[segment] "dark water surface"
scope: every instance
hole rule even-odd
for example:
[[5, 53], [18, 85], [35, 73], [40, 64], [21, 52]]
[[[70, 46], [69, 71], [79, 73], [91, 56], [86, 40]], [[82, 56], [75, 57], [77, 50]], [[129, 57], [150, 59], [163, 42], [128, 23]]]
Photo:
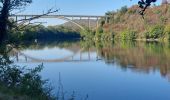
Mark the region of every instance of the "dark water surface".
[[[43, 44], [36, 44], [20, 48], [18, 54], [13, 54], [12, 60], [13, 58], [16, 64], [23, 66], [33, 67], [39, 64], [44, 63], [44, 68], [41, 74], [44, 79], [48, 79], [53, 87], [54, 94], [57, 94], [58, 90], [59, 82], [61, 82], [63, 86], [63, 90], [66, 96], [66, 97], [71, 95], [74, 90], [77, 100], [85, 100], [83, 98], [88, 98], [88, 100], [170, 100], [170, 45], [167, 43], [159, 43], [151, 42], [153, 43], [140, 42], [118, 41], [116, 42], [104, 42], [100, 43], [82, 42], [67, 42], [42, 45]], [[61, 78], [61, 81], [58, 79]]]

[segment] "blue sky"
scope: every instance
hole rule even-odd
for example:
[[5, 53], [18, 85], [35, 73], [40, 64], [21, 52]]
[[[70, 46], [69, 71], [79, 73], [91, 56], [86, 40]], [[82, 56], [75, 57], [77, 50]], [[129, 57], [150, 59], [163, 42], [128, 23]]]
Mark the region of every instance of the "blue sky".
[[[27, 9], [23, 12], [21, 13], [28, 14], [39, 14], [43, 12], [43, 11], [47, 11], [49, 8], [53, 7], [58, 8], [60, 9], [58, 13], [55, 14], [67, 14], [72, 15], [70, 14], [79, 15], [104, 15], [105, 13], [105, 12], [114, 10], [119, 9], [123, 6], [127, 5], [129, 7], [135, 4], [137, 4], [138, 0], [105, 0], [33, 0], [33, 3], [27, 7]], [[158, 0], [158, 5], [160, 1], [161, 0]]]

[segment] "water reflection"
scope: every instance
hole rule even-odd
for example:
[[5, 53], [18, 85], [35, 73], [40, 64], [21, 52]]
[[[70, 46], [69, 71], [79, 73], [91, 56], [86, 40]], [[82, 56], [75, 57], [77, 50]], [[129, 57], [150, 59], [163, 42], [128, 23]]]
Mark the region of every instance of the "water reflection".
[[[123, 70], [128, 69], [130, 69], [136, 72], [140, 72], [147, 73], [152, 72], [156, 70], [159, 70], [162, 76], [168, 78], [170, 81], [170, 50], [169, 45], [168, 43], [150, 42], [145, 42], [125, 41], [120, 41], [108, 42], [104, 41], [99, 43], [97, 42], [95, 43], [91, 41], [82, 41], [80, 42], [76, 41], [69, 42], [71, 41], [67, 42], [59, 42], [55, 43], [53, 42], [43, 45], [42, 46], [43, 43], [29, 45], [27, 48], [20, 48], [20, 51], [16, 50], [18, 49], [13, 49], [13, 56], [16, 56], [17, 61], [19, 61], [19, 55], [23, 61], [29, 62], [28, 60], [30, 60], [30, 62], [75, 62], [92, 61], [97, 61], [104, 60], [106, 64], [113, 64], [115, 63], [120, 65]], [[41, 55], [46, 54], [45, 57]], [[34, 54], [34, 51], [38, 51], [36, 52]]]
[[[112, 99], [121, 100], [126, 100], [125, 96], [130, 99], [147, 100], [145, 99], [154, 100], [169, 100], [170, 98], [168, 94], [170, 91], [170, 84], [166, 81], [170, 79], [170, 48], [169, 43], [149, 42], [122, 41], [112, 41], [114, 42], [106, 41], [97, 42], [89, 41], [72, 41], [67, 42], [48, 42], [48, 44], [44, 45], [40, 42], [37, 44], [29, 44], [26, 48], [25, 46], [21, 46], [15, 50], [9, 53], [11, 57], [17, 64], [22, 65], [26, 65], [30, 66], [35, 65], [38, 63], [45, 62], [44, 68], [41, 74], [43, 78], [49, 78], [55, 85], [58, 81], [58, 73], [62, 73], [63, 84], [66, 90], [70, 91], [74, 90], [78, 92], [78, 93], [82, 95], [77, 97], [81, 98], [85, 94], [90, 94], [88, 99], [93, 100], [114, 100]], [[58, 91], [57, 88], [53, 91]], [[69, 94], [73, 94], [74, 96], [74, 92]], [[165, 82], [164, 79], [167, 79]]]
[[155, 42], [151, 42], [147, 43], [148, 42], [141, 42], [123, 41], [118, 41], [120, 42], [116, 42], [113, 47], [104, 47], [99, 50], [100, 52], [101, 57], [104, 58], [107, 64], [111, 64], [116, 63], [120, 64], [121, 68], [124, 69], [130, 69], [136, 72], [141, 72], [148, 73], [157, 70], [159, 70], [162, 76], [168, 78], [170, 81], [170, 49], [168, 44]]
[[[38, 63], [45, 62], [83, 62], [92, 61], [92, 60], [96, 61], [96, 59], [93, 59], [92, 55], [91, 57], [91, 52], [96, 50], [92, 49], [90, 49], [90, 48], [86, 50], [86, 48], [80, 46], [80, 43], [75, 43], [73, 44], [68, 42], [68, 43], [63, 42], [65, 43], [61, 44], [57, 44], [53, 46], [53, 48], [50, 47], [45, 45], [40, 47], [38, 47], [39, 45], [35, 45], [38, 46], [35, 48], [34, 49], [31, 47], [35, 47], [34, 44], [30, 47], [32, 48], [28, 47], [27, 49], [20, 48], [22, 49], [15, 48], [14, 47], [10, 53], [11, 54], [11, 58], [16, 61], [22, 63], [20, 62], [25, 62], [29, 63], [34, 62]], [[65, 45], [66, 44], [68, 45]]]

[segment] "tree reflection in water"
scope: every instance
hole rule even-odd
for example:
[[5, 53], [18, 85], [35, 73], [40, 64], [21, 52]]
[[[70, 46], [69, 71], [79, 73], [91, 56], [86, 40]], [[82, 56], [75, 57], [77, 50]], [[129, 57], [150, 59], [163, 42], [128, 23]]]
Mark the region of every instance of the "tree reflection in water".
[[28, 100], [51, 100], [55, 99], [53, 95], [51, 95], [51, 90], [52, 90], [49, 85], [47, 85], [48, 80], [42, 80], [41, 76], [38, 73], [42, 70], [43, 66], [43, 64], [42, 64], [37, 67], [33, 69], [26, 69], [26, 68], [15, 65], [13, 63], [8, 55], [8, 54], [12, 48], [9, 46], [4, 45], [0, 45], [0, 99], [5, 100], [12, 100], [16, 99], [19, 100], [23, 100], [27, 99]]
[[161, 75], [164, 77], [168, 78], [169, 81], [170, 79], [170, 51], [169, 44], [164, 43], [152, 42], [143, 42], [125, 41], [115, 41], [114, 45], [111, 47], [104, 46], [98, 50], [101, 57], [104, 59], [107, 64], [111, 64], [118, 63], [121, 67], [123, 69], [130, 69], [134, 71], [135, 72], [142, 72], [147, 73], [152, 72], [157, 70], [160, 71]]

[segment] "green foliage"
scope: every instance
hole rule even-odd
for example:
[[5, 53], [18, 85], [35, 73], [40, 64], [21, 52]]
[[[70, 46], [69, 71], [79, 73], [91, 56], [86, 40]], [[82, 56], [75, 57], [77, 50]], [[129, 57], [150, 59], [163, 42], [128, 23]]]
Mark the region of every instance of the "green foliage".
[[28, 4], [32, 3], [32, 0], [0, 0], [0, 41], [3, 42], [5, 41], [3, 40], [8, 40], [7, 37], [8, 32], [13, 28], [13, 29], [17, 27], [19, 25], [15, 25], [17, 24], [10, 21], [12, 20], [9, 20], [10, 15], [13, 15], [14, 13], [15, 12], [22, 11], [22, 8], [25, 8]]
[[43, 68], [43, 64], [33, 69], [27, 69], [24, 67], [19, 66], [12, 64], [12, 60], [11, 62], [9, 55], [8, 57], [8, 53], [12, 50], [11, 47], [5, 46], [7, 47], [2, 46], [0, 49], [4, 49], [0, 51], [0, 92], [11, 95], [12, 96], [26, 96], [33, 99], [30, 100], [53, 100], [54, 98], [51, 94], [51, 89], [49, 85], [47, 85], [47, 81], [46, 80], [42, 80], [41, 75], [40, 77], [39, 73]]
[[105, 20], [103, 19], [101, 19], [100, 24], [102, 26], [105, 24]]
[[115, 12], [113, 11], [109, 11], [104, 14], [107, 16], [111, 16], [115, 14]]
[[160, 25], [156, 25], [152, 27], [151, 27], [148, 32], [145, 33], [146, 39], [157, 39], [163, 37], [164, 33], [164, 26]]
[[164, 29], [164, 33], [170, 34], [170, 24], [166, 25]]
[[114, 32], [111, 32], [107, 33], [103, 33], [101, 37], [102, 40], [107, 40], [105, 41], [109, 40], [113, 40], [115, 35]]
[[164, 16], [162, 16], [160, 17], [161, 23], [165, 23], [167, 20], [168, 19]]
[[[107, 18], [107, 23], [113, 23], [114, 21], [114, 15], [117, 13], [113, 11], [107, 11], [109, 12], [105, 13], [106, 16], [110, 16]], [[101, 20], [101, 24], [102, 23], [104, 22], [105, 24], [105, 18]], [[102, 25], [103, 27], [103, 24]]]
[[97, 32], [95, 35], [95, 36], [97, 39], [101, 39], [103, 32]]
[[121, 14], [125, 14], [128, 10], [127, 6], [123, 6], [123, 8], [122, 6], [120, 10], [117, 11]]
[[50, 95], [51, 91], [51, 88], [49, 87], [45, 87], [45, 83], [46, 85], [47, 81], [41, 79], [40, 75], [37, 74], [43, 69], [41, 68], [43, 68], [41, 64], [40, 66], [35, 68], [36, 69], [28, 69], [22, 68], [19, 66], [4, 66], [0, 68], [0, 77], [1, 75], [0, 82], [1, 88], [4, 87], [6, 87], [7, 93], [10, 94], [9, 91], [9, 90], [14, 92], [10, 95], [14, 94], [15, 95], [19, 94], [20, 95], [25, 95], [31, 98], [35, 98], [43, 100], [48, 100], [54, 98]]
[[161, 14], [161, 11], [159, 10], [155, 10], [154, 13], [157, 14]]
[[121, 31], [120, 38], [123, 40], [132, 40], [136, 39], [136, 32], [131, 30], [126, 30], [122, 32]]
[[50, 40], [65, 39], [76, 38], [80, 38], [80, 33], [72, 30], [72, 29], [61, 26], [51, 26], [45, 27], [41, 25], [37, 26], [34, 26], [30, 25], [32, 26], [27, 26], [23, 31], [17, 32], [11, 32], [9, 36], [10, 38], [10, 40], [17, 41], [34, 41], [35, 39], [38, 40]]
[[85, 30], [81, 30], [80, 33], [81, 38], [86, 39], [84, 40], [89, 40], [89, 39], [93, 40], [95, 38], [95, 34], [96, 32], [89, 29], [90, 28], [85, 27]]
[[164, 31], [164, 33], [167, 37], [168, 35], [168, 40], [170, 40], [170, 24], [169, 24], [165, 26]]

